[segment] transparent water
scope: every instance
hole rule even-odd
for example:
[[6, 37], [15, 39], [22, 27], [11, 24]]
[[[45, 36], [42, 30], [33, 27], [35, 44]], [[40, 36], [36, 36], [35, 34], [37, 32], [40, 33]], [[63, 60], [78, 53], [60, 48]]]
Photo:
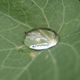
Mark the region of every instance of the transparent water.
[[50, 29], [46, 28], [37, 28], [39, 29], [34, 29], [26, 33], [25, 40], [24, 39], [24, 44], [30, 48], [36, 50], [41, 50], [50, 48], [54, 46], [58, 43], [58, 37], [57, 33]]

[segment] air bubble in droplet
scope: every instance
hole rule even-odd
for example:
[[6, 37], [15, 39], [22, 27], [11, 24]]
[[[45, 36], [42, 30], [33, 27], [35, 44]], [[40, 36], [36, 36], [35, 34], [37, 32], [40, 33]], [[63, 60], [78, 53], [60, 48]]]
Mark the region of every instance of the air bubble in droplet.
[[54, 46], [58, 43], [58, 37], [57, 33], [51, 30], [52, 29], [44, 28], [37, 28], [39, 29], [34, 29], [26, 33], [25, 40], [24, 39], [24, 44], [30, 48], [36, 50], [41, 50], [50, 48]]

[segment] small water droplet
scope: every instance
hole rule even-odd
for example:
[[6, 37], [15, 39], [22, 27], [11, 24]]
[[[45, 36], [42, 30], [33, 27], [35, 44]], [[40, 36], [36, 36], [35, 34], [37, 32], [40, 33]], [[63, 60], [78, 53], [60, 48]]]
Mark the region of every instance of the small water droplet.
[[54, 46], [58, 43], [58, 37], [57, 33], [51, 30], [52, 29], [44, 28], [40, 28], [36, 29], [33, 29], [30, 31], [26, 33], [26, 38], [25, 36], [24, 44], [30, 48], [36, 50], [41, 50], [50, 48]]

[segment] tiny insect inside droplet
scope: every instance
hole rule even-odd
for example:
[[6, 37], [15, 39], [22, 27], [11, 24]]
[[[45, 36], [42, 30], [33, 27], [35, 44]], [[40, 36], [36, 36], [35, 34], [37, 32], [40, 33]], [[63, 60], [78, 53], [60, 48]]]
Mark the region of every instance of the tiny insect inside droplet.
[[39, 28], [37, 29], [32, 29], [31, 31], [27, 32], [24, 40], [24, 44], [30, 48], [36, 50], [41, 50], [50, 48], [54, 46], [58, 43], [58, 36], [56, 32], [51, 30], [52, 29], [44, 28]]

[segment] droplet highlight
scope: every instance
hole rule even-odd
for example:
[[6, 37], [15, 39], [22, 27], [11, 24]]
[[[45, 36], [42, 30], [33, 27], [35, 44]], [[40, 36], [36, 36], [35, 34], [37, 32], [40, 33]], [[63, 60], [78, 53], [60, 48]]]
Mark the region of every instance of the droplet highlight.
[[40, 28], [36, 29], [32, 29], [31, 31], [27, 32], [24, 40], [24, 44], [30, 48], [36, 50], [41, 50], [50, 48], [54, 46], [58, 43], [58, 36], [56, 32], [50, 29], [46, 28]]

